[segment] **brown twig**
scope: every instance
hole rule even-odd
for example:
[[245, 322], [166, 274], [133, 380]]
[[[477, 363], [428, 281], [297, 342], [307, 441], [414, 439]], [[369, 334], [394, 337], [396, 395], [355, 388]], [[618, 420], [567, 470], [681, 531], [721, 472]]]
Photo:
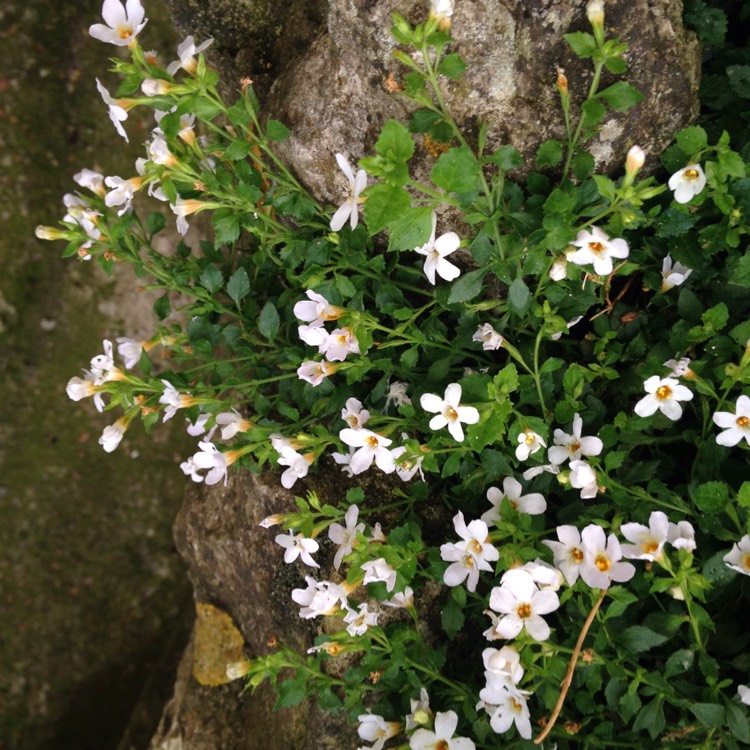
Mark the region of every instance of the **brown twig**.
[[534, 739], [534, 744], [540, 744], [550, 732], [559, 716], [566, 696], [571, 683], [576, 664], [582, 648], [584, 640], [593, 621], [608, 591], [604, 590], [599, 598], [593, 606], [584, 624], [580, 633], [572, 655], [564, 678], [561, 683], [561, 692], [559, 696], [555, 707], [550, 718], [541, 734]]

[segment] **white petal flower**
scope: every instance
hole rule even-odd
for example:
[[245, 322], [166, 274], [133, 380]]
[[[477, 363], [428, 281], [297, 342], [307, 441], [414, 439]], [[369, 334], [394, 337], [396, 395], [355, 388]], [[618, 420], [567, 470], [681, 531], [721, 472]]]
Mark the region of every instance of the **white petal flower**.
[[[515, 648], [507, 645], [499, 649], [489, 647], [483, 650], [482, 655], [485, 670], [485, 677], [488, 678], [488, 673], [493, 676], [497, 676], [507, 683], [514, 685], [520, 681], [524, 674], [524, 670], [520, 662], [520, 654]], [[493, 701], [486, 698], [487, 702], [492, 703]]]
[[347, 607], [347, 613], [344, 617], [344, 622], [348, 623], [346, 630], [353, 637], [362, 635], [371, 627], [376, 626], [380, 612], [376, 610], [370, 611], [367, 603], [361, 603], [356, 611]]
[[364, 200], [360, 198], [360, 193], [364, 190], [367, 184], [367, 174], [364, 169], [359, 169], [355, 176], [350, 163], [341, 153], [336, 153], [336, 159], [337, 163], [349, 182], [349, 192], [345, 201], [337, 210], [331, 220], [330, 225], [332, 231], [339, 232], [349, 218], [351, 230], [356, 228], [358, 221], [358, 205]]
[[128, 426], [128, 422], [123, 418], [119, 418], [114, 424], [106, 426], [98, 442], [106, 452], [110, 453], [114, 451], [120, 443]]
[[223, 478], [225, 487], [227, 485], [228, 467], [232, 462], [235, 457], [231, 452], [227, 453], [223, 453], [212, 443], [207, 441], [203, 441], [198, 444], [201, 450], [192, 456], [192, 464], [196, 473], [200, 470], [206, 470], [206, 474], [204, 478], [206, 485], [213, 485], [219, 483]]
[[118, 0], [103, 0], [102, 15], [105, 24], [95, 24], [89, 27], [89, 33], [94, 39], [119, 46], [133, 45], [136, 37], [145, 26], [148, 20], [144, 18], [145, 12], [139, 0], [127, 0], [125, 6]]
[[690, 202], [693, 198], [703, 190], [706, 184], [706, 178], [704, 172], [699, 164], [690, 164], [677, 172], [671, 176], [668, 182], [668, 186], [674, 193], [674, 200], [682, 204]]
[[385, 600], [381, 602], [384, 606], [395, 608], [406, 609], [414, 607], [414, 592], [412, 588], [408, 586], [406, 586], [403, 592], [398, 592], [389, 600]]
[[363, 581], [364, 584], [375, 582], [386, 582], [386, 591], [391, 592], [395, 588], [397, 574], [395, 569], [386, 562], [384, 558], [378, 558], [378, 559], [366, 562], [361, 566], [365, 574]]
[[291, 489], [298, 479], [304, 478], [308, 474], [309, 468], [314, 460], [314, 453], [302, 454], [291, 448], [283, 448], [280, 452], [280, 456], [277, 461], [278, 465], [289, 467], [281, 474], [281, 484], [286, 489]]
[[336, 366], [324, 361], [319, 362], [313, 361], [304, 361], [297, 370], [298, 377], [308, 382], [314, 387], [320, 385], [324, 379], [332, 374], [336, 371]]
[[694, 373], [690, 368], [690, 358], [684, 357], [678, 360], [674, 359], [670, 359], [663, 363], [664, 366], [670, 369], [671, 373], [675, 378], [682, 377], [693, 377]]
[[546, 447], [546, 443], [542, 437], [531, 429], [526, 429], [519, 434], [517, 439], [519, 444], [515, 452], [517, 459], [521, 461], [525, 461], [531, 455], [539, 451], [542, 447]]
[[252, 423], [236, 411], [230, 412], [222, 412], [215, 415], [215, 424], [221, 427], [221, 434], [222, 440], [230, 440], [239, 433], [244, 433], [248, 431], [253, 427]]
[[737, 692], [741, 702], [746, 705], [750, 705], [750, 687], [746, 685], [738, 685]]
[[454, 11], [454, 0], [430, 0], [432, 14], [433, 13], [438, 16], [451, 17]]
[[597, 437], [582, 437], [582, 418], [576, 413], [573, 419], [573, 430], [571, 436], [559, 429], [555, 430], [553, 438], [554, 446], [549, 448], [548, 455], [550, 462], [554, 465], [559, 465], [567, 461], [577, 460], [584, 456], [598, 456], [603, 448], [603, 442]]
[[370, 413], [362, 408], [362, 404], [357, 398], [349, 398], [346, 402], [341, 414], [342, 419], [347, 422], [350, 428], [355, 429], [363, 427], [370, 417]]
[[601, 276], [606, 276], [612, 273], [613, 269], [612, 258], [619, 259], [626, 259], [629, 254], [629, 249], [625, 240], [620, 238], [610, 240], [604, 232], [596, 227], [592, 226], [591, 231], [581, 230], [572, 245], [580, 248], [567, 259], [578, 265], [584, 265], [593, 264], [595, 273]]
[[683, 410], [679, 402], [692, 400], [694, 395], [686, 386], [682, 385], [674, 378], [661, 378], [655, 375], [648, 378], [644, 383], [644, 389], [648, 395], [639, 400], [633, 409], [638, 416], [645, 417], [651, 416], [658, 410], [674, 422], [682, 416]]
[[402, 731], [404, 725], [399, 722], [388, 722], [381, 716], [367, 713], [357, 717], [360, 724], [358, 730], [359, 737], [364, 740], [375, 743], [367, 750], [381, 750], [388, 739], [397, 735]]
[[121, 123], [126, 120], [128, 116], [125, 104], [127, 100], [116, 100], [112, 98], [108, 91], [98, 79], [95, 79], [97, 88], [103, 100], [108, 107], [108, 115], [119, 135], [127, 142], [129, 142], [128, 136]]
[[410, 698], [410, 713], [406, 715], [405, 730], [408, 732], [421, 726], [431, 723], [434, 717], [434, 712], [430, 709], [429, 696], [425, 688], [420, 688], [420, 695], [419, 699]]
[[173, 76], [181, 68], [192, 75], [196, 73], [198, 62], [194, 57], [212, 44], [213, 40], [211, 37], [196, 47], [193, 36], [188, 35], [182, 43], [177, 47], [178, 60], [171, 62], [167, 67], [167, 72]]
[[437, 430], [447, 426], [452, 437], [459, 442], [463, 441], [465, 435], [460, 423], [475, 424], [479, 421], [479, 413], [475, 407], [461, 406], [459, 402], [463, 391], [459, 383], [451, 383], [446, 388], [443, 400], [436, 394], [425, 393], [421, 396], [420, 403], [423, 409], [428, 412], [437, 413], [430, 421], [429, 426], [431, 430]]
[[598, 489], [596, 474], [591, 466], [586, 462], [580, 459], [569, 462], [570, 470], [569, 480], [572, 487], [581, 490], [580, 497], [583, 499], [590, 499], [596, 497]]
[[293, 312], [296, 318], [301, 321], [309, 323], [312, 328], [321, 326], [325, 323], [340, 318], [344, 311], [342, 308], [332, 305], [321, 295], [309, 289], [306, 293], [308, 301], [302, 300], [294, 305]]
[[334, 558], [334, 568], [338, 570], [344, 557], [352, 551], [357, 541], [357, 534], [365, 531], [365, 523], [357, 523], [359, 510], [356, 504], [349, 507], [344, 517], [345, 527], [338, 523], [332, 523], [328, 529], [328, 535], [330, 540], [335, 544], [339, 546]]
[[[492, 704], [485, 707], [490, 715], [490, 726], [497, 734], [502, 734], [508, 731], [514, 723], [521, 737], [525, 739], [530, 739], [532, 735], [529, 710], [527, 705], [526, 698], [530, 693], [511, 686], [503, 686], [493, 694]], [[482, 698], [486, 691], [480, 691], [480, 698]]]
[[307, 538], [300, 534], [295, 535], [291, 530], [288, 534], [280, 534], [275, 537], [275, 542], [285, 549], [284, 558], [285, 563], [289, 564], [300, 558], [302, 562], [311, 567], [318, 568], [319, 566], [311, 556], [311, 554], [317, 552], [319, 545], [315, 540]]
[[693, 270], [685, 266], [679, 262], [673, 262], [669, 254], [664, 258], [661, 272], [663, 280], [662, 284], [661, 291], [665, 292], [671, 289], [675, 286], [679, 286], [692, 274]]
[[695, 531], [692, 525], [687, 521], [681, 521], [676, 524], [670, 522], [667, 537], [667, 541], [673, 546], [678, 549], [683, 548], [692, 553], [696, 549], [695, 535]]
[[444, 576], [444, 582], [449, 586], [455, 586], [459, 585], [468, 578], [467, 587], [468, 591], [475, 591], [479, 578], [479, 570], [492, 572], [493, 568], [490, 563], [499, 560], [499, 551], [489, 542], [489, 531], [486, 523], [481, 520], [475, 520], [466, 525], [462, 512], [459, 511], [453, 519], [454, 527], [462, 541], [456, 544], [451, 543], [443, 544], [440, 549], [442, 559], [453, 564], [446, 569]]
[[73, 180], [79, 185], [90, 190], [100, 197], [104, 195], [105, 191], [103, 183], [104, 177], [101, 173], [85, 168], [74, 175]]
[[604, 530], [595, 524], [585, 527], [581, 535], [584, 553], [584, 562], [580, 569], [580, 576], [590, 588], [607, 589], [613, 581], [620, 583], [631, 579], [636, 574], [633, 564], [620, 562], [622, 554], [619, 542], [613, 533], [606, 538]]
[[479, 327], [472, 337], [472, 341], [478, 342], [481, 341], [483, 350], [496, 350], [501, 348], [504, 342], [503, 336], [494, 329], [488, 322]]
[[323, 354], [329, 362], [334, 361], [343, 361], [348, 354], [359, 354], [360, 352], [357, 339], [354, 335], [352, 329], [348, 327], [333, 330], [319, 346], [319, 353]]
[[396, 463], [396, 473], [402, 481], [409, 482], [418, 472], [422, 481], [425, 481], [424, 473], [422, 469], [422, 465], [424, 458], [424, 454], [416, 455], [413, 452], [399, 461], [399, 459], [407, 453], [407, 448], [404, 446], [399, 446], [391, 451]]
[[429, 240], [425, 245], [415, 249], [415, 252], [426, 256], [424, 267], [424, 272], [431, 284], [436, 284], [436, 274], [448, 282], [460, 277], [460, 269], [448, 261], [445, 257], [456, 251], [460, 245], [460, 239], [455, 232], [446, 233], [435, 239], [437, 216], [433, 211], [432, 218], [432, 232]]
[[414, 732], [409, 742], [410, 750], [475, 750], [475, 744], [471, 739], [454, 736], [458, 723], [458, 715], [453, 711], [435, 713], [434, 732], [421, 727]]
[[345, 604], [347, 600], [347, 593], [343, 586], [327, 581], [317, 581], [309, 576], [304, 576], [307, 584], [307, 589], [296, 588], [292, 592], [292, 600], [301, 607], [300, 617], [310, 619], [320, 616], [328, 616], [333, 614], [339, 609], [340, 605]]
[[411, 405], [411, 399], [406, 394], [408, 386], [406, 383], [398, 381], [394, 381], [389, 384], [389, 389], [384, 410], [386, 413], [391, 403], [394, 403], [397, 408], [403, 405]]
[[744, 439], [750, 446], [750, 397], [742, 394], [737, 398], [734, 415], [730, 412], [717, 412], [713, 414], [713, 422], [723, 430], [716, 437], [716, 442], [720, 445], [727, 447], [737, 446]]
[[503, 491], [496, 487], [490, 487], [485, 495], [492, 505], [491, 509], [487, 511], [481, 516], [481, 520], [488, 524], [493, 523], [500, 520], [500, 507], [503, 499], [507, 498], [512, 506], [520, 513], [525, 513], [531, 515], [537, 515], [545, 512], [547, 505], [544, 496], [539, 493], [530, 493], [522, 496], [522, 484], [512, 477], [506, 477], [503, 481]]
[[723, 557], [725, 564], [734, 570], [745, 575], [750, 575], [750, 536], [744, 535], [739, 542], [734, 544], [730, 552]]
[[652, 561], [657, 560], [661, 557], [664, 544], [667, 540], [670, 525], [666, 514], [660, 511], [655, 511], [650, 514], [649, 527], [636, 523], [627, 523], [622, 525], [620, 529], [621, 533], [631, 544], [621, 544], [621, 550], [624, 557], [631, 559], [640, 559]]
[[136, 340], [126, 337], [118, 337], [116, 340], [118, 345], [117, 348], [118, 354], [123, 358], [126, 369], [132, 369], [140, 360], [143, 349], [146, 342]]
[[367, 429], [354, 430], [350, 428], [344, 428], [339, 434], [342, 441], [353, 448], [357, 449], [352, 457], [349, 465], [354, 475], [365, 472], [375, 462], [378, 467], [386, 473], [392, 473], [395, 469], [395, 460], [388, 447], [393, 441], [379, 434]]
[[585, 555], [582, 546], [581, 535], [576, 527], [569, 525], [563, 525], [556, 528], [559, 542], [544, 539], [542, 543], [552, 550], [555, 564], [562, 572], [568, 584], [573, 587], [579, 576], [580, 567], [583, 563]]

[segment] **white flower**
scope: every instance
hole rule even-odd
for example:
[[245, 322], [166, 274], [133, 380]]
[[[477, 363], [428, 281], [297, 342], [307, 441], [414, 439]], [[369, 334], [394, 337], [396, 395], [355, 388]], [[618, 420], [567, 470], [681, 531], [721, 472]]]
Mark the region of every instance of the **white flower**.
[[234, 437], [239, 433], [243, 433], [249, 431], [253, 426], [251, 422], [235, 411], [231, 412], [222, 412], [217, 414], [215, 418], [215, 424], [221, 427], [221, 436], [224, 441], [229, 440]]
[[189, 35], [185, 39], [177, 48], [177, 52], [179, 59], [170, 63], [167, 67], [167, 72], [173, 76], [181, 68], [192, 75], [197, 71], [197, 61], [194, 57], [212, 44], [213, 39], [209, 38], [196, 47], [193, 36]]
[[526, 429], [519, 434], [517, 439], [519, 444], [515, 452], [517, 459], [524, 462], [530, 455], [535, 453], [543, 447], [547, 447], [544, 439], [538, 434], [532, 430]]
[[525, 739], [530, 739], [532, 734], [529, 709], [527, 705], [526, 698], [530, 693], [508, 685], [502, 685], [491, 693], [492, 701], [485, 697], [488, 693], [487, 689], [480, 691], [480, 698], [492, 704], [484, 707], [490, 715], [490, 726], [496, 733], [501, 734], [507, 732], [514, 723], [521, 737]]
[[159, 403], [166, 406], [164, 411], [163, 422], [167, 421], [173, 417], [178, 409], [184, 408], [188, 408], [196, 403], [195, 398], [188, 394], [180, 394], [169, 381], [162, 379], [161, 381], [164, 386], [164, 390], [159, 399]]
[[414, 607], [414, 592], [412, 588], [408, 586], [406, 586], [403, 592], [396, 593], [390, 600], [386, 600], [381, 603], [385, 606], [396, 608], [406, 609]]
[[75, 376], [68, 381], [66, 388], [66, 393], [71, 400], [76, 401], [93, 396], [95, 406], [98, 412], [102, 412], [104, 405], [102, 394], [100, 392], [101, 384], [97, 385], [94, 378], [93, 374], [89, 373], [85, 379]]
[[289, 564], [295, 561], [299, 557], [302, 562], [311, 567], [318, 568], [319, 566], [311, 556], [311, 554], [317, 552], [319, 548], [318, 543], [313, 539], [306, 538], [301, 534], [294, 535], [290, 530], [288, 534], [280, 534], [275, 537], [275, 542], [285, 548], [284, 559], [285, 563]]
[[550, 628], [541, 616], [559, 609], [559, 599], [556, 593], [548, 590], [539, 591], [530, 573], [522, 569], [512, 569], [503, 576], [503, 584], [491, 590], [489, 606], [494, 611], [505, 615], [494, 628], [497, 635], [505, 639], [515, 638], [525, 628], [531, 637], [538, 641], [546, 640], [550, 634]]
[[706, 178], [704, 172], [699, 164], [690, 164], [677, 172], [671, 176], [668, 182], [669, 189], [674, 192], [674, 200], [679, 203], [683, 204], [691, 201], [693, 197], [700, 193], [704, 188], [706, 184]]
[[557, 568], [537, 558], [524, 564], [521, 568], [529, 573], [540, 590], [545, 590], [558, 591], [562, 585], [564, 578], [563, 573]]
[[434, 714], [429, 705], [429, 696], [425, 688], [420, 688], [420, 695], [419, 699], [410, 698], [410, 713], [406, 715], [405, 730], [408, 732], [432, 721]]
[[626, 157], [626, 165], [625, 163], [626, 174], [635, 175], [642, 167], [645, 162], [645, 153], [641, 147], [634, 145], [628, 150]]
[[389, 384], [389, 389], [384, 410], [386, 413], [391, 403], [395, 404], [397, 408], [403, 405], [411, 405], [411, 399], [406, 394], [408, 385], [405, 382], [395, 381]]
[[127, 337], [118, 337], [116, 340], [118, 345], [117, 348], [118, 354], [123, 358], [126, 369], [132, 369], [140, 360], [144, 346], [144, 342], [135, 340]]
[[168, 145], [165, 139], [159, 136], [156, 136], [146, 144], [150, 160], [156, 164], [167, 166], [176, 166], [179, 162], [169, 149]]
[[384, 558], [378, 558], [378, 559], [366, 562], [361, 566], [365, 574], [363, 581], [364, 584], [375, 582], [386, 582], [386, 591], [391, 592], [395, 588], [397, 574], [395, 569], [386, 562]]
[[357, 398], [349, 398], [346, 402], [341, 414], [342, 419], [347, 422], [350, 428], [355, 429], [363, 427], [370, 417], [370, 413], [362, 408], [362, 404]]
[[358, 730], [359, 737], [364, 740], [375, 743], [368, 750], [381, 750], [388, 739], [397, 735], [402, 731], [403, 725], [399, 722], [386, 722], [382, 716], [369, 714], [358, 715], [358, 720], [360, 723]]
[[485, 670], [485, 677], [489, 683], [491, 679], [496, 677], [509, 684], [514, 685], [520, 681], [524, 674], [524, 670], [520, 663], [520, 655], [516, 649], [511, 646], [506, 645], [500, 649], [489, 647], [483, 650], [482, 655]]
[[742, 394], [737, 398], [734, 415], [730, 412], [717, 412], [713, 414], [713, 422], [723, 430], [716, 437], [716, 442], [720, 445], [727, 447], [737, 446], [744, 438], [750, 446], [750, 397]]
[[335, 372], [336, 366], [324, 361], [319, 362], [313, 361], [304, 361], [297, 370], [298, 377], [310, 383], [314, 387], [320, 385], [324, 379]]
[[446, 570], [444, 574], [444, 582], [451, 587], [459, 585], [468, 578], [467, 587], [468, 591], [475, 591], [479, 578], [479, 570], [492, 572], [493, 568], [489, 563], [499, 560], [499, 552], [489, 541], [489, 532], [487, 524], [481, 520], [475, 520], [466, 525], [463, 514], [460, 510], [453, 519], [455, 531], [463, 540], [457, 544], [449, 543], [441, 545], [440, 551], [442, 559], [452, 563]]
[[454, 10], [454, 0], [430, 0], [432, 13], [436, 16], [451, 17]]
[[340, 153], [336, 153], [336, 159], [337, 163], [349, 182], [349, 192], [345, 201], [337, 210], [331, 220], [330, 225], [332, 231], [337, 232], [341, 229], [349, 218], [351, 230], [355, 229], [358, 223], [358, 206], [362, 201], [359, 196], [367, 184], [367, 174], [364, 169], [359, 169], [355, 177], [350, 162]]
[[596, 497], [598, 490], [598, 486], [595, 473], [592, 467], [586, 462], [582, 460], [574, 460], [569, 463], [570, 469], [569, 481], [572, 487], [581, 490], [580, 497], [583, 499], [588, 499]]
[[331, 332], [319, 346], [319, 353], [323, 354], [328, 361], [343, 361], [348, 354], [359, 354], [360, 351], [357, 339], [354, 335], [352, 329], [348, 327], [345, 327]]
[[674, 359], [667, 360], [663, 365], [671, 370], [672, 375], [676, 378], [681, 377], [692, 377], [694, 374], [690, 368], [691, 359], [685, 357], [678, 360]]
[[145, 26], [148, 20], [144, 18], [145, 12], [139, 0], [127, 0], [124, 7], [119, 0], [104, 0], [102, 8], [102, 17], [106, 24], [94, 24], [89, 27], [89, 33], [94, 39], [119, 46], [131, 45], [135, 42], [135, 38]]
[[503, 336], [494, 329], [488, 322], [478, 327], [471, 340], [477, 342], [481, 341], [483, 350], [496, 350], [501, 348], [504, 342]]
[[500, 520], [500, 507], [503, 499], [507, 498], [512, 506], [520, 513], [526, 513], [530, 515], [537, 515], [543, 513], [547, 506], [544, 496], [539, 493], [531, 493], [521, 496], [522, 486], [516, 479], [507, 476], [503, 481], [503, 491], [496, 487], [490, 487], [485, 495], [492, 505], [491, 509], [485, 512], [481, 517], [482, 521], [489, 524]]
[[552, 550], [555, 564], [562, 572], [568, 584], [573, 587], [579, 576], [580, 569], [585, 557], [582, 545], [580, 533], [576, 527], [569, 525], [563, 525], [556, 528], [559, 542], [544, 539], [542, 543]]
[[[188, 425], [186, 429], [187, 433], [192, 436], [195, 437], [202, 435], [206, 432], [208, 422], [212, 415], [205, 413], [199, 415], [194, 423], [191, 423], [187, 418]], [[209, 432], [206, 439], [211, 442], [216, 427], [215, 424]]]
[[458, 723], [458, 715], [453, 711], [435, 713], [434, 731], [419, 727], [410, 738], [409, 747], [413, 750], [475, 750], [475, 744], [471, 739], [454, 736]]
[[673, 262], [669, 254], [664, 258], [661, 272], [663, 279], [661, 291], [665, 292], [671, 289], [675, 286], [679, 286], [692, 274], [693, 270], [685, 266], [679, 262]]
[[330, 454], [336, 464], [342, 466], [341, 470], [349, 477], [353, 477], [354, 473], [351, 469], [351, 459], [355, 452], [354, 448], [349, 447], [349, 454], [344, 454], [337, 452], [333, 452]]
[[451, 383], [446, 388], [443, 400], [436, 394], [426, 393], [421, 396], [420, 403], [423, 409], [428, 412], [437, 412], [437, 415], [432, 418], [429, 423], [430, 429], [437, 430], [447, 426], [452, 437], [459, 442], [463, 441], [465, 435], [460, 423], [475, 424], [479, 421], [479, 413], [475, 407], [459, 405], [462, 389], [459, 383]]
[[[103, 100], [108, 107], [108, 115], [119, 135], [127, 142], [129, 142], [128, 136], [121, 123], [126, 120], [128, 116], [127, 111], [130, 103], [125, 100], [116, 100], [112, 98], [108, 91], [96, 77], [96, 86]], [[128, 104], [127, 109], [124, 105]]]
[[400, 461], [397, 460], [407, 452], [406, 446], [399, 446], [391, 451], [396, 463], [396, 474], [405, 482], [411, 481], [416, 474], [419, 473], [421, 480], [425, 481], [422, 465], [424, 458], [424, 454], [416, 455], [413, 453]]
[[307, 589], [298, 588], [293, 590], [291, 595], [294, 602], [301, 606], [300, 617], [310, 619], [320, 616], [330, 616], [339, 608], [339, 603], [345, 603], [347, 598], [346, 590], [340, 585], [327, 581], [317, 581], [308, 575], [304, 577], [307, 584]]
[[124, 418], [119, 418], [114, 424], [106, 426], [98, 442], [106, 452], [110, 453], [114, 451], [121, 441], [129, 424]]
[[90, 190], [102, 198], [105, 192], [103, 182], [104, 178], [102, 174], [93, 170], [85, 168], [74, 175], [73, 180], [79, 185]]
[[[232, 457], [219, 451], [213, 443], [205, 441], [198, 444], [201, 450], [192, 456], [191, 460], [195, 475], [200, 470], [208, 470], [204, 478], [206, 485], [211, 485], [216, 484], [223, 479], [226, 487], [228, 468]], [[201, 481], [201, 479], [197, 479], [193, 476], [194, 481]]]
[[665, 513], [659, 511], [655, 511], [650, 514], [649, 527], [636, 523], [627, 523], [622, 525], [620, 529], [622, 534], [631, 544], [621, 544], [621, 550], [624, 557], [631, 559], [640, 559], [652, 561], [657, 560], [661, 557], [663, 548], [668, 538], [670, 524]]
[[549, 272], [549, 277], [554, 281], [560, 281], [566, 278], [567, 270], [567, 258], [563, 257], [554, 261]]
[[606, 539], [604, 529], [594, 524], [585, 527], [581, 535], [584, 553], [584, 562], [580, 569], [580, 575], [586, 584], [593, 588], [602, 589], [607, 589], [613, 580], [620, 583], [631, 579], [636, 574], [633, 564], [620, 562], [622, 555], [620, 544], [613, 533]]
[[90, 362], [90, 369], [96, 385], [100, 385], [106, 382], [125, 379], [123, 372], [114, 365], [112, 343], [108, 339], [103, 340], [104, 353], [93, 357]]
[[555, 465], [559, 465], [569, 460], [577, 460], [584, 456], [598, 456], [603, 448], [603, 442], [597, 437], [582, 437], [582, 418], [576, 413], [573, 418], [572, 435], [568, 434], [559, 429], [555, 430], [553, 438], [555, 445], [549, 448], [548, 455], [550, 462]]
[[682, 416], [683, 410], [679, 402], [692, 400], [694, 395], [686, 386], [682, 385], [674, 378], [662, 378], [655, 375], [648, 378], [644, 383], [644, 389], [648, 394], [636, 403], [634, 409], [635, 413], [642, 417], [649, 417], [659, 410], [672, 421], [676, 421]]
[[625, 240], [620, 238], [610, 240], [606, 234], [596, 227], [592, 226], [591, 231], [581, 230], [572, 245], [580, 248], [567, 259], [578, 265], [593, 264], [595, 273], [601, 276], [606, 276], [612, 273], [613, 269], [612, 258], [621, 259], [627, 258], [629, 254], [629, 249]]
[[314, 460], [314, 453], [302, 454], [291, 448], [283, 448], [280, 452], [280, 456], [277, 461], [278, 465], [289, 467], [281, 474], [281, 483], [284, 488], [289, 489], [296, 483], [297, 479], [303, 478], [308, 474], [309, 468]]
[[354, 430], [350, 428], [344, 428], [339, 434], [341, 440], [348, 445], [357, 449], [351, 459], [349, 465], [353, 474], [360, 474], [367, 470], [374, 461], [379, 468], [386, 473], [392, 473], [395, 469], [395, 461], [391, 452], [387, 448], [393, 441], [367, 429]]
[[118, 216], [121, 216], [130, 210], [135, 193], [139, 190], [142, 185], [142, 178], [138, 177], [124, 179], [118, 176], [109, 176], [105, 178], [105, 184], [112, 189], [105, 195], [105, 205], [110, 207], [123, 206], [118, 212]]
[[725, 564], [734, 570], [745, 575], [750, 575], [750, 536], [744, 535], [739, 542], [734, 544], [730, 552], [723, 557]]
[[676, 524], [670, 522], [667, 537], [667, 541], [677, 549], [683, 548], [692, 553], [696, 549], [695, 535], [695, 531], [692, 525], [687, 521], [681, 521]]
[[342, 308], [332, 305], [321, 295], [308, 289], [306, 293], [308, 301], [302, 300], [294, 305], [293, 312], [296, 318], [304, 322], [310, 323], [311, 328], [322, 326], [326, 322], [338, 319], [345, 312]]
[[347, 607], [347, 613], [343, 619], [348, 625], [346, 629], [350, 636], [361, 636], [371, 627], [376, 626], [379, 615], [379, 611], [370, 611], [367, 603], [361, 603], [356, 611]]
[[358, 533], [363, 533], [365, 529], [365, 523], [357, 523], [359, 510], [356, 504], [349, 507], [344, 517], [345, 527], [338, 523], [332, 523], [328, 529], [328, 535], [331, 541], [339, 546], [334, 558], [334, 568], [338, 570], [344, 557], [352, 551], [356, 543]]
[[738, 685], [737, 692], [741, 702], [746, 705], [750, 705], [750, 688], [746, 685]]
[[432, 230], [430, 238], [425, 245], [415, 249], [415, 252], [426, 256], [424, 271], [429, 281], [434, 285], [436, 281], [436, 274], [447, 281], [452, 281], [460, 275], [460, 269], [448, 261], [445, 257], [458, 249], [461, 240], [455, 232], [446, 233], [435, 239], [437, 216], [433, 211], [432, 216]]
[[320, 347], [324, 344], [330, 335], [326, 329], [321, 325], [317, 326], [311, 325], [303, 325], [298, 327], [298, 335], [303, 342], [311, 346]]
[[[566, 322], [566, 326], [568, 330], [569, 330], [576, 325], [583, 319], [583, 315], [578, 315]], [[563, 331], [559, 331], [550, 335], [550, 339], [556, 341], [560, 339], [562, 335]]]

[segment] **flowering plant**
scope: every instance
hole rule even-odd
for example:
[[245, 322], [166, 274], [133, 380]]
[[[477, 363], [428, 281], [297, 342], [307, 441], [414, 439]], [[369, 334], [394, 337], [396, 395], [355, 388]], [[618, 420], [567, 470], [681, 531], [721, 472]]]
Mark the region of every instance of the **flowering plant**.
[[[254, 688], [268, 678], [278, 686], [280, 708], [315, 694], [323, 709], [347, 711], [368, 747], [467, 748], [495, 746], [497, 733], [510, 747], [549, 740], [565, 748], [584, 734], [590, 747], [645, 747], [647, 740], [684, 748], [750, 742], [743, 674], [750, 653], [740, 604], [750, 566], [748, 451], [750, 447], [750, 262], [742, 247], [747, 232], [747, 166], [724, 132], [713, 141], [698, 125], [682, 130], [662, 159], [673, 177], [638, 177], [646, 155], [634, 146], [618, 179], [594, 173], [595, 161], [585, 147], [610, 109], [625, 111], [644, 97], [623, 80], [601, 89], [602, 73], [623, 74], [626, 43], [606, 36], [602, 2], [587, 6], [592, 31], [566, 35], [569, 45], [595, 69], [588, 92], [576, 98], [562, 71], [557, 78], [566, 138], [542, 143], [531, 166], [511, 145], [489, 151], [486, 127], [470, 140], [453, 120], [442, 92], [466, 67], [451, 47], [452, 2], [438, 2], [420, 25], [393, 17], [405, 95], [415, 107], [408, 126], [391, 120], [357, 170], [341, 152], [330, 156], [346, 179], [339, 208], [322, 206], [276, 155], [274, 144], [290, 136], [284, 124], [262, 117], [250, 82], [231, 106], [216, 93], [217, 77], [190, 36], [178, 49], [179, 59], [164, 67], [137, 42], [147, 20], [139, 0], [107, 0], [91, 36], [130, 50], [130, 59], [113, 61], [123, 80], [114, 97], [97, 81], [112, 122], [123, 137], [130, 108], [152, 107], [157, 122], [131, 178], [80, 171], [60, 229], [39, 227], [39, 237], [66, 240], [66, 255], [99, 262], [108, 274], [125, 261], [162, 294], [153, 310], [163, 322], [177, 305], [183, 322], [162, 323], [147, 342], [118, 338], [119, 365], [111, 341], [66, 388], [74, 401], [92, 396], [97, 409], [124, 411], [99, 440], [106, 451], [115, 450], [137, 416], [149, 430], [161, 420], [184, 418], [199, 448], [181, 467], [195, 483], [226, 483], [228, 471], [272, 469], [285, 489], [304, 487], [295, 512], [270, 517], [284, 562], [298, 567], [300, 586], [291, 594], [302, 618], [327, 621], [307, 655], [283, 646], [228, 670]], [[153, 240], [166, 226], [164, 211], [138, 216], [145, 194], [170, 206], [182, 240], [167, 254]], [[344, 471], [349, 490], [324, 498], [315, 490], [318, 471]], [[209, 239], [189, 240], [189, 216], [210, 215]], [[328, 667], [343, 652], [357, 657], [339, 678]], [[371, 471], [386, 476], [369, 495], [357, 478]], [[434, 153], [416, 151], [429, 137]], [[430, 180], [412, 177], [415, 163]], [[171, 367], [153, 358], [158, 346]]]

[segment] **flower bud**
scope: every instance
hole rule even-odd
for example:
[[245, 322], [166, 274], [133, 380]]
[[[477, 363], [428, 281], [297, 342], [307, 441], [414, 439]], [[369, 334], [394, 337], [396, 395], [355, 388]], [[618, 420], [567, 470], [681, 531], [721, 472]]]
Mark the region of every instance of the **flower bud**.
[[421, 709], [416, 711], [413, 715], [413, 719], [415, 724], [422, 726], [426, 726], [430, 724], [431, 718], [429, 713], [425, 709]]
[[587, 17], [593, 28], [599, 27], [603, 26], [604, 20], [604, 5], [602, 0], [590, 0], [586, 7]]
[[72, 239], [72, 233], [67, 231], [61, 230], [57, 228], [48, 226], [38, 225], [35, 230], [35, 236], [40, 239], [47, 240], [68, 239]]
[[175, 85], [167, 81], [159, 79], [147, 78], [142, 82], [141, 89], [144, 94], [149, 97], [167, 94], [174, 90]]
[[244, 660], [227, 664], [226, 669], [226, 675], [229, 680], [233, 680], [241, 678], [245, 676], [249, 673], [251, 666], [251, 662], [248, 660]]
[[632, 146], [629, 150], [627, 154], [625, 168], [627, 175], [635, 175], [642, 167], [645, 161], [645, 152], [638, 146]]

